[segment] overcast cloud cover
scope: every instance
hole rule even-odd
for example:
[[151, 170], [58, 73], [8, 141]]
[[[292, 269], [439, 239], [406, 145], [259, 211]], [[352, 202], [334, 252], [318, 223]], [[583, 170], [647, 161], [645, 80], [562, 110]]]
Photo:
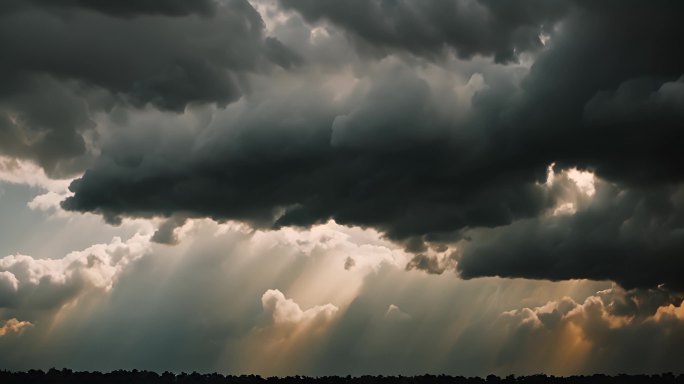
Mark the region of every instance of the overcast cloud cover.
[[[684, 166], [680, 149], [684, 133], [683, 3], [666, 0], [645, 1], [331, 0], [191, 0], [181, 1], [9, 0], [0, 5], [0, 210], [0, 368], [140, 369], [305, 374], [419, 373], [488, 374], [680, 371], [684, 352]], [[648, 351], [650, 358], [635, 357], [633, 350]]]

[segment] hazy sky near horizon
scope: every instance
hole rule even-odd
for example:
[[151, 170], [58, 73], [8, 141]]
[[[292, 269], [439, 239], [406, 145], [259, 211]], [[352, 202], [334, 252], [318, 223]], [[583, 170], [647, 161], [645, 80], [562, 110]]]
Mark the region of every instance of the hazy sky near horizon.
[[684, 131], [684, 26], [680, 21], [684, 3], [673, 1], [491, 0], [178, 0], [101, 2], [93, 0], [3, 0], [0, 9], [0, 369], [67, 368], [85, 370], [137, 369], [285, 375], [436, 374], [474, 375], [684, 372], [684, 163], [680, 152]]

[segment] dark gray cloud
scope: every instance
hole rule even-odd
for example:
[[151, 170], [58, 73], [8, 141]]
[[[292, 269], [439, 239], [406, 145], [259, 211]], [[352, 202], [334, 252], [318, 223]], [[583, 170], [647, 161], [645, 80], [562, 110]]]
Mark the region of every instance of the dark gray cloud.
[[95, 124], [91, 121], [87, 103], [75, 91], [72, 84], [62, 84], [47, 76], [37, 76], [26, 80], [22, 87], [13, 92], [4, 99], [0, 95], [0, 153], [15, 157], [32, 159], [42, 167], [49, 175], [59, 175], [70, 174], [83, 168], [86, 149], [86, 143], [82, 135], [86, 131], [92, 129]]
[[151, 238], [151, 241], [161, 244], [173, 245], [177, 244], [180, 240], [176, 231], [179, 228], [183, 226], [186, 222], [187, 218], [182, 215], [176, 215], [164, 221], [158, 228]]
[[215, 10], [216, 0], [125, 0], [112, 2], [103, 0], [7, 0], [0, 10], [7, 9], [16, 9], [20, 7], [28, 7], [32, 5], [36, 6], [58, 8], [80, 8], [92, 10], [114, 15], [128, 17], [143, 14], [155, 14], [173, 16], [182, 16], [194, 13], [202, 15], [210, 15]]
[[399, 50], [405, 50], [414, 54], [433, 58], [442, 55], [448, 47], [454, 49], [460, 58], [469, 58], [475, 55], [493, 56], [496, 62], [506, 62], [516, 60], [521, 53], [537, 50], [543, 46], [539, 34], [548, 33], [554, 22], [564, 15], [569, 7], [566, 1], [548, 2], [535, 0], [512, 3], [493, 1], [408, 1], [404, 0], [392, 1], [375, 0], [371, 1], [356, 0], [343, 2], [331, 0], [316, 1], [280, 0], [284, 8], [295, 10], [310, 22], [327, 20], [346, 30], [352, 38], [371, 45], [373, 50], [381, 54]]
[[[326, 236], [343, 235], [335, 229], [326, 229], [321, 239], [309, 234], [268, 232], [256, 234], [234, 225], [220, 227], [214, 222], [197, 220], [193, 231], [176, 248], [150, 243], [149, 235], [136, 234], [124, 241], [117, 239], [64, 255], [43, 259], [26, 256], [9, 256], [0, 258], [0, 329], [8, 319], [31, 322], [34, 326], [22, 333], [12, 332], [0, 337], [0, 350], [16, 352], [0, 354], [0, 364], [7, 369], [48, 369], [53, 366], [67, 366], [79, 369], [111, 371], [116, 369], [140, 367], [158, 371], [216, 371], [237, 374], [294, 374], [308, 368], [306, 363], [316, 356], [310, 345], [318, 342], [336, 308], [309, 293], [325, 292], [331, 281], [317, 280], [320, 272], [335, 278], [342, 277], [344, 284], [355, 282], [368, 272], [368, 266], [360, 263], [351, 271], [340, 275], [340, 260], [346, 245], [358, 249], [369, 247], [365, 242], [341, 244], [327, 243]], [[299, 344], [272, 349], [272, 340], [302, 338]], [[298, 294], [294, 302], [288, 288], [304, 283], [304, 297], [314, 300], [315, 304]], [[306, 251], [308, 239], [318, 249]], [[82, 221], [84, 217], [76, 216], [73, 221]], [[287, 299], [277, 292], [287, 292]], [[288, 357], [275, 358], [284, 352]], [[111, 347], [102, 351], [103, 343]]]
[[[681, 102], [678, 95], [681, 85], [680, 78], [684, 70], [684, 54], [671, 48], [682, 33], [682, 27], [673, 15], [682, 10], [682, 4], [662, 1], [647, 4], [636, 2], [604, 2], [600, 4], [578, 2], [580, 6], [560, 24], [560, 30], [550, 42], [550, 47], [537, 58], [522, 86], [523, 91], [515, 106], [505, 111], [506, 120], [501, 122], [496, 137], [516, 140], [514, 147], [525, 148], [528, 161], [553, 158], [558, 164], [576, 165], [595, 170], [599, 176], [631, 185], [679, 181], [684, 175], [673, 142], [681, 140], [682, 131], [676, 128], [682, 123]], [[513, 127], [516, 137], [506, 136], [505, 132]], [[621, 113], [614, 113], [619, 104]]]
[[350, 256], [348, 256], [345, 260], [344, 264], [344, 268], [345, 270], [349, 270], [353, 268], [356, 264], [356, 261]]
[[615, 281], [628, 288], [642, 288], [655, 287], [661, 284], [670, 289], [684, 291], [681, 275], [684, 265], [681, 253], [684, 248], [684, 204], [682, 187], [652, 188], [625, 191], [601, 182], [590, 205], [572, 215], [561, 215], [546, 218], [522, 220], [509, 226], [482, 232], [473, 231], [471, 240], [463, 243], [462, 255], [457, 267], [463, 277], [491, 276], [540, 278], [556, 280], [578, 278]]
[[415, 269], [424, 271], [430, 274], [441, 274], [448, 270], [453, 270], [455, 266], [455, 257], [451, 254], [434, 256], [430, 256], [425, 254], [417, 254], [406, 264], [405, 269], [408, 270], [413, 270]]
[[643, 290], [637, 289], [626, 291], [616, 288], [597, 292], [597, 295], [604, 304], [606, 312], [613, 316], [632, 317], [641, 320], [645, 319], [656, 314], [659, 308], [663, 307], [674, 306], [679, 307], [684, 299], [683, 293], [674, 293], [660, 287], [659, 288]]
[[[1, 150], [5, 153], [38, 161], [52, 176], [68, 175], [83, 168], [81, 157], [87, 153], [84, 132], [95, 125], [90, 122], [91, 115], [101, 111], [109, 112], [114, 105], [127, 105], [139, 108], [149, 107], [181, 113], [188, 104], [213, 103], [224, 106], [240, 98], [244, 91], [243, 77], [245, 73], [266, 71], [274, 64], [291, 67], [297, 64], [296, 55], [276, 39], [265, 37], [262, 17], [244, 0], [233, 0], [216, 3], [208, 1], [121, 2], [77, 1], [50, 2], [35, 1], [33, 6], [8, 7], [0, 11], [0, 47], [4, 58], [0, 64], [0, 80], [4, 85], [0, 93], [0, 134], [4, 138]], [[139, 16], [132, 18], [116, 17], [134, 14]], [[199, 18], [194, 12], [206, 15]]]
[[246, 1], [234, 0], [223, 3], [212, 17], [202, 18], [188, 16], [171, 18], [150, 16], [131, 19], [113, 18], [103, 14], [86, 12], [77, 7], [66, 12], [52, 12], [50, 8], [33, 8], [2, 14], [2, 37], [0, 45], [7, 55], [2, 65], [3, 77], [13, 79], [18, 74], [44, 73], [60, 79], [70, 78], [89, 86], [101, 87], [116, 95], [121, 95], [136, 106], [150, 103], [158, 108], [182, 111], [186, 104], [192, 102], [215, 102], [222, 105], [235, 100], [240, 94], [235, 72], [256, 69], [263, 45], [263, 24], [259, 15]]
[[[371, 81], [369, 89], [346, 115], [334, 105], [328, 94], [313, 94], [307, 89], [231, 107], [213, 120], [201, 137], [164, 138], [175, 144], [151, 154], [147, 145], [122, 141], [105, 147], [97, 165], [71, 186], [76, 195], [63, 203], [68, 210], [97, 211], [110, 218], [125, 215], [153, 216], [170, 214], [179, 210], [220, 219], [241, 219], [260, 227], [305, 226], [334, 219], [339, 223], [371, 226], [381, 229], [394, 239], [437, 236], [469, 226], [507, 225], [517, 218], [531, 217], [553, 205], [553, 196], [534, 182], [545, 177], [545, 164], [532, 171], [501, 168], [485, 177], [490, 170], [474, 168], [472, 162], [483, 156], [470, 147], [472, 132], [458, 130], [443, 114], [430, 105], [435, 98], [426, 84], [411, 72], [399, 70]], [[138, 135], [138, 141], [155, 140]]]
[[[113, 223], [125, 216], [172, 216], [179, 212], [190, 217], [243, 220], [256, 227], [308, 226], [334, 219], [339, 223], [376, 228], [418, 254], [473, 236], [458, 265], [464, 277], [495, 275], [556, 279], [579, 278], [612, 279], [628, 287], [655, 287], [662, 283], [678, 290], [681, 215], [673, 197], [684, 176], [678, 143], [683, 140], [684, 54], [675, 48], [684, 31], [677, 17], [683, 6], [673, 2], [521, 2], [514, 6], [495, 2], [383, 2], [281, 1], [277, 4], [294, 12], [278, 29], [291, 40], [301, 35], [301, 52], [295, 52], [275, 37], [267, 37], [263, 20], [250, 4], [238, 0], [217, 4], [208, 16], [168, 17], [141, 11], [136, 17], [124, 18], [78, 8], [32, 7], [3, 12], [2, 29], [22, 32], [20, 40], [1, 32], [0, 47], [9, 57], [1, 65], [10, 84], [2, 127], [5, 153], [36, 159], [48, 169], [68, 169], [66, 165], [55, 166], [57, 159], [75, 159], [88, 146], [80, 132], [89, 128], [89, 109], [113, 112], [102, 120], [117, 134], [108, 134], [87, 172], [70, 187], [75, 194], [64, 202], [65, 209], [100, 213]], [[564, 199], [563, 191], [543, 185], [551, 162], [557, 171], [574, 167], [592, 171], [615, 188], [609, 194], [618, 207], [598, 194], [594, 205], [578, 207], [577, 214], [546, 218]], [[26, 88], [21, 76], [35, 80], [40, 73], [64, 93], [76, 95], [73, 106], [58, 109], [72, 120], [64, 127], [51, 127], [57, 112], [18, 97]], [[179, 119], [204, 114], [191, 109], [202, 103], [216, 105], [205, 122], [189, 130], [139, 122], [122, 118], [134, 108], [185, 113]], [[319, 41], [342, 30], [362, 54], [310, 62]], [[477, 229], [502, 227], [499, 241], [488, 248], [479, 246]], [[430, 256], [418, 256], [411, 268], [430, 267]], [[31, 128], [39, 133], [32, 142], [20, 121], [32, 121]], [[56, 135], [49, 150], [39, 145], [46, 132]], [[319, 26], [310, 31], [301, 18]], [[634, 234], [626, 238], [624, 220]], [[31, 117], [17, 121], [18, 110]], [[444, 53], [453, 48], [459, 60]], [[265, 70], [273, 62], [281, 68]], [[462, 74], [457, 81], [447, 73]], [[558, 240], [568, 247], [556, 249]], [[443, 259], [450, 265], [456, 256]]]

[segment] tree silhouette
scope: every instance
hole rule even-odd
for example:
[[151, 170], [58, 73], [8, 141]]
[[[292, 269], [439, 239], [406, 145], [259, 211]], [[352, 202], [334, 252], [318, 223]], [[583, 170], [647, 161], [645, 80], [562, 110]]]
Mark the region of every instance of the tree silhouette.
[[69, 369], [59, 369], [52, 368], [46, 372], [34, 369], [23, 372], [13, 372], [0, 369], [0, 384], [23, 384], [27, 383], [62, 384], [196, 384], [301, 384], [309, 383], [324, 384], [481, 384], [500, 383], [511, 384], [515, 383], [534, 384], [540, 383], [589, 384], [618, 383], [622, 384], [643, 383], [672, 384], [684, 384], [684, 374], [676, 375], [670, 372], [652, 375], [628, 375], [622, 374], [614, 376], [599, 374], [587, 376], [577, 376], [559, 377], [543, 375], [519, 376], [510, 375], [503, 378], [490, 374], [485, 378], [441, 375], [401, 376], [366, 376], [353, 377], [349, 375], [344, 377], [328, 376], [314, 378], [301, 376], [273, 377], [264, 378], [256, 375], [225, 376], [217, 373], [201, 374], [196, 372], [175, 374], [167, 371], [161, 374], [155, 372], [134, 370], [130, 371], [116, 370], [108, 373], [96, 372], [75, 372]]

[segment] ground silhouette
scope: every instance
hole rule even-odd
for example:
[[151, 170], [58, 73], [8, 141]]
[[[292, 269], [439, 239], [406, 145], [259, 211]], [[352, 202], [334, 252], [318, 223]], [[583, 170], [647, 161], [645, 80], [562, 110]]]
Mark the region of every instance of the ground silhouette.
[[190, 384], [302, 384], [306, 383], [329, 384], [435, 384], [518, 383], [534, 384], [539, 383], [571, 383], [575, 384], [594, 383], [618, 383], [622, 384], [641, 383], [684, 384], [684, 374], [675, 375], [671, 373], [648, 375], [618, 375], [614, 376], [599, 374], [583, 376], [560, 377], [543, 375], [519, 376], [512, 375], [502, 378], [492, 375], [485, 377], [471, 377], [440, 375], [402, 376], [371, 376], [347, 377], [332, 376], [316, 377], [294, 376], [265, 378], [257, 375], [226, 376], [219, 374], [182, 373], [178, 374], [167, 372], [160, 374], [155, 372], [134, 370], [130, 371], [118, 370], [107, 373], [51, 369], [46, 372], [41, 370], [31, 370], [23, 372], [0, 371], [0, 384], [33, 383], [58, 384], [66, 383], [75, 384], [85, 383], [92, 384]]

